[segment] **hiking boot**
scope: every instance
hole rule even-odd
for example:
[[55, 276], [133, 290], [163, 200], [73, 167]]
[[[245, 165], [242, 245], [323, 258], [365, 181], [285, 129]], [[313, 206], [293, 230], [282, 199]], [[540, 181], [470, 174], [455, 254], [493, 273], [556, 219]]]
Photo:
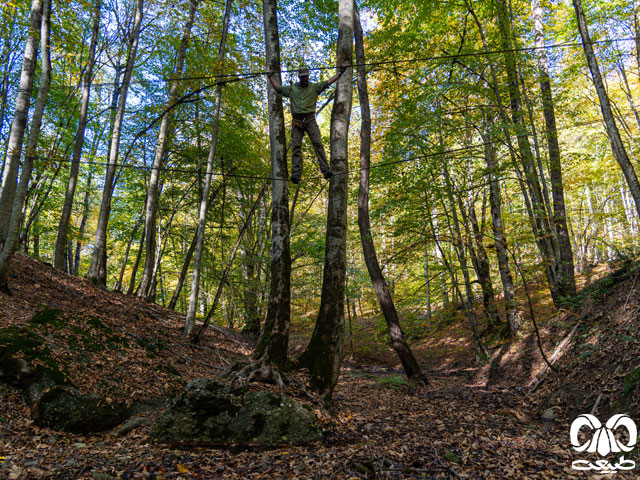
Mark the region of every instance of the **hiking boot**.
[[322, 172], [325, 179], [327, 180], [333, 176], [333, 174], [332, 170], [329, 169]]
[[300, 181], [300, 175], [293, 174], [291, 177], [291, 181], [292, 183], [297, 185]]

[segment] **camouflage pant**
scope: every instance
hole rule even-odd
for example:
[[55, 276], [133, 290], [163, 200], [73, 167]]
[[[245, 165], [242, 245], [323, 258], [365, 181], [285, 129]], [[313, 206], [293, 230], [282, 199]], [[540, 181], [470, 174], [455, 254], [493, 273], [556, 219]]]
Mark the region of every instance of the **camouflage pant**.
[[292, 140], [292, 176], [302, 177], [302, 157], [301, 153], [302, 141], [305, 132], [308, 134], [315, 152], [320, 169], [323, 173], [330, 168], [327, 159], [322, 140], [320, 130], [312, 113], [308, 118], [297, 117], [292, 120], [291, 142]]

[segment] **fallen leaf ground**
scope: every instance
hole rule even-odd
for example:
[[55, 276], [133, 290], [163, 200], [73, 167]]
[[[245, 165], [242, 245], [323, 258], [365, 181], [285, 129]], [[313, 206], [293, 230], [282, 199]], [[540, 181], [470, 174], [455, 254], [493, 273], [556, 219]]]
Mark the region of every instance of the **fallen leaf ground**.
[[[432, 382], [428, 387], [414, 387], [399, 376], [393, 359], [388, 365], [375, 367], [347, 361], [334, 395], [336, 415], [317, 409], [326, 439], [308, 446], [270, 448], [183, 449], [151, 444], [147, 425], [122, 436], [109, 433], [92, 436], [72, 435], [34, 426], [21, 393], [7, 386], [0, 386], [0, 456], [7, 457], [0, 469], [1, 478], [23, 479], [50, 478], [87, 479], [133, 478], [201, 479], [212, 478], [244, 479], [297, 478], [301, 479], [406, 478], [524, 478], [531, 479], [600, 478], [593, 474], [571, 470], [571, 462], [582, 457], [570, 448], [567, 379], [590, 392], [576, 408], [585, 414], [601, 395], [595, 412], [625, 397], [630, 405], [638, 404], [638, 386], [629, 382], [629, 372], [640, 360], [639, 284], [633, 275], [624, 278], [596, 301], [582, 331], [558, 363], [564, 368], [562, 375], [551, 375], [527, 398], [527, 386], [542, 366], [529, 332], [514, 346], [493, 345], [493, 362], [478, 368], [469, 354], [463, 355], [466, 336], [463, 324], [447, 327], [439, 338], [442, 355], [424, 356], [425, 344], [415, 348]], [[0, 326], [24, 322], [45, 305], [65, 311], [70, 325], [94, 316], [114, 331], [132, 340], [129, 348], [112, 353], [112, 357], [90, 357], [90, 362], [72, 373], [76, 382], [88, 391], [138, 400], [166, 395], [193, 378], [215, 375], [231, 361], [250, 352], [251, 342], [224, 328], [208, 332], [200, 348], [190, 346], [180, 333], [181, 317], [174, 312], [123, 295], [102, 291], [85, 281], [56, 271], [24, 256], [14, 262], [13, 297], [0, 296]], [[564, 311], [553, 318], [540, 318], [545, 350], [550, 353], [574, 325], [575, 315]], [[540, 412], [552, 398], [558, 409], [558, 421], [546, 425], [540, 421]], [[639, 478], [637, 471], [616, 475], [615, 478]], [[147, 414], [152, 420], [160, 413]]]

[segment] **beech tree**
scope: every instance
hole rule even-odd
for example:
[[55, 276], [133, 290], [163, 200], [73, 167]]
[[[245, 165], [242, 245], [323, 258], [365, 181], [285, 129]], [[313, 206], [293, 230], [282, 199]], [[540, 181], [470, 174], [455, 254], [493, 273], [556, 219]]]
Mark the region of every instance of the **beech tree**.
[[34, 77], [37, 61], [37, 55], [43, 8], [43, 0], [32, 0], [28, 36], [26, 41], [14, 115], [7, 144], [7, 152], [4, 162], [4, 175], [2, 179], [2, 190], [0, 194], [0, 245], [5, 243], [11, 220], [17, 185], [17, 180], [23, 141], [27, 122]]
[[408, 378], [419, 383], [427, 384], [427, 378], [422, 372], [406, 340], [399, 321], [398, 314], [378, 261], [373, 241], [369, 215], [369, 187], [371, 136], [371, 119], [365, 66], [364, 37], [357, 6], [354, 1], [354, 28], [357, 69], [357, 83], [361, 114], [360, 151], [360, 172], [358, 196], [358, 222], [363, 252], [368, 272], [381, 309], [385, 318], [391, 343], [402, 364]]
[[621, 137], [613, 114], [610, 100], [605, 87], [589, 33], [588, 27], [581, 0], [573, 0], [573, 4], [577, 18], [578, 28], [582, 41], [583, 47], [593, 82], [599, 101], [602, 115], [614, 158], [618, 163], [623, 173], [634, 201], [639, 217], [640, 215], [640, 185], [633, 165], [630, 160]]
[[[337, 82], [335, 99], [331, 117], [330, 164], [334, 175], [330, 180], [322, 289], [319, 312], [314, 331], [307, 347], [299, 359], [299, 365], [308, 368], [311, 375], [311, 386], [326, 399], [330, 399], [337, 382], [342, 361], [344, 329], [344, 300], [346, 272], [347, 203], [348, 199], [348, 141], [353, 89], [351, 75], [346, 75], [352, 71], [349, 66], [346, 73]], [[353, 0], [339, 0], [338, 9], [338, 17], [337, 68], [344, 64], [352, 65], [354, 10]]]
[[[175, 68], [173, 74], [174, 79], [171, 83], [165, 110], [161, 118], [152, 168], [151, 169], [145, 204], [145, 218], [144, 222], [145, 236], [144, 240], [145, 252], [145, 262], [143, 272], [138, 291], [138, 295], [147, 299], [151, 299], [151, 286], [153, 282], [154, 267], [156, 262], [156, 224], [159, 190], [159, 182], [169, 140], [170, 129], [173, 118], [173, 113], [178, 98], [179, 86], [178, 78], [182, 76], [188, 46], [199, 0], [189, 0], [189, 12], [178, 51]], [[225, 13], [225, 26], [223, 32], [223, 39], [226, 34], [227, 17]], [[225, 48], [221, 42], [222, 56]]]
[[12, 208], [5, 239], [0, 256], [0, 290], [9, 293], [8, 280], [8, 273], [11, 259], [17, 247], [21, 228], [24, 217], [24, 204], [28, 187], [37, 153], [38, 141], [41, 130], [43, 117], [48, 97], [51, 80], [50, 39], [51, 0], [43, 0], [41, 7], [40, 23], [41, 63], [41, 78], [29, 133], [25, 155], [25, 159], [22, 165], [19, 182], [15, 191]]
[[100, 28], [102, 0], [96, 0], [94, 8], [92, 33], [84, 79], [79, 119], [66, 193], [59, 224], [54, 254], [54, 267], [60, 270], [64, 268], [65, 249], [67, 245], [67, 236], [80, 166], [80, 162], [85, 139], [91, 88], [93, 80], [93, 70], [95, 62], [96, 50]]
[[134, 66], [142, 23], [144, 0], [136, 0], [136, 4], [132, 29], [129, 37], [127, 57], [122, 84], [120, 90], [112, 130], [109, 148], [109, 155], [104, 182], [103, 192], [91, 263], [87, 276], [92, 282], [106, 287], [106, 263], [107, 231], [115, 177], [118, 166], [119, 150], [126, 103]]
[[[186, 316], [184, 332], [190, 336], [194, 331], [196, 310], [199, 299], [201, 258], [203, 249], [205, 224], [209, 205], [208, 201], [210, 192], [218, 142], [218, 134], [223, 83], [219, 82], [216, 88], [215, 97], [213, 123], [208, 157], [207, 161], [203, 192], [200, 200], [198, 222], [196, 234], [196, 242], [193, 261], [193, 273], [189, 304]], [[226, 0], [222, 34], [218, 51], [218, 65], [223, 68], [230, 14], [231, 0]]]

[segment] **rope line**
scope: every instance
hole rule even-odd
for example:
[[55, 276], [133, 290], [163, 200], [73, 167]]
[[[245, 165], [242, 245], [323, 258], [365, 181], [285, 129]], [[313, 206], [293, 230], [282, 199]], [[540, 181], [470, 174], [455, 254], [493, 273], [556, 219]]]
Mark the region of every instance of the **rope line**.
[[[351, 64], [350, 67], [377, 67], [389, 65], [420, 63], [481, 56], [488, 56], [507, 53], [530, 52], [540, 50], [549, 50], [557, 48], [569, 48], [582, 46], [585, 42], [564, 42], [541, 46], [521, 47], [509, 49], [486, 50], [429, 56], [425, 57], [416, 57], [405, 59], [390, 60]], [[183, 82], [216, 79], [216, 84], [209, 86], [224, 85], [249, 79], [256, 78], [268, 72], [261, 70], [259, 71], [242, 71], [234, 73], [222, 73], [211, 75], [185, 76], [181, 77], [139, 80], [119, 83], [120, 85], [129, 84], [145, 85], [172, 82]], [[621, 37], [612, 39], [592, 40], [589, 44], [594, 45], [609, 44], [619, 42], [635, 41], [637, 37]], [[320, 71], [335, 70], [336, 66], [320, 66], [316, 67], [309, 67], [309, 71]], [[80, 87], [77, 85], [62, 85], [56, 86], [52, 85], [50, 89], [73, 89]], [[114, 86], [112, 81], [104, 83], [93, 83], [92, 87], [97, 88]], [[273, 72], [284, 74], [297, 73], [298, 69], [285, 69]]]

